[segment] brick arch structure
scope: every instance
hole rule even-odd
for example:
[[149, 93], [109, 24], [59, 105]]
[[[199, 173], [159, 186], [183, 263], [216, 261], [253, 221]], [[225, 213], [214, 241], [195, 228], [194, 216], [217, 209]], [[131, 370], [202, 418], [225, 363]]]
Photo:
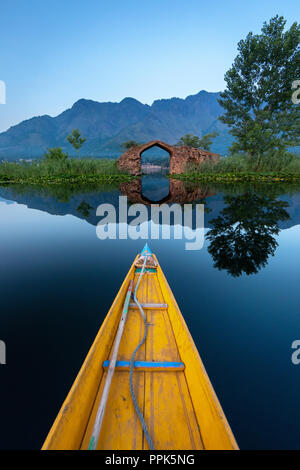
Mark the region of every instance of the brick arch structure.
[[168, 152], [170, 156], [170, 174], [179, 174], [185, 171], [186, 164], [197, 164], [206, 161], [212, 161], [216, 162], [220, 159], [220, 155], [200, 149], [184, 146], [172, 146], [163, 142], [158, 140], [155, 140], [142, 145], [130, 148], [121, 155], [118, 162], [119, 169], [126, 171], [133, 175], [141, 175], [141, 154], [145, 151], [156, 146]]
[[126, 196], [131, 203], [139, 203], [150, 206], [152, 204], [167, 204], [176, 203], [180, 204], [187, 203], [192, 203], [199, 199], [213, 196], [216, 194], [214, 189], [210, 189], [198, 187], [187, 187], [184, 182], [177, 179], [169, 179], [169, 194], [159, 201], [152, 201], [143, 195], [142, 190], [142, 181], [139, 177], [131, 181], [119, 184], [122, 195]]

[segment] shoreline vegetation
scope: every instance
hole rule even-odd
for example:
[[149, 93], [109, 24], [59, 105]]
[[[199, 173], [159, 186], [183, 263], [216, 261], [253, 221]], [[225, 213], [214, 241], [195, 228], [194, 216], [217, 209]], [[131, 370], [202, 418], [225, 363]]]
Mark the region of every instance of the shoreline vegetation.
[[[101, 183], [115, 184], [132, 180], [138, 177], [119, 170], [117, 159], [83, 158], [69, 158], [60, 160], [42, 159], [29, 162], [23, 161], [14, 163], [5, 161], [0, 163], [0, 184], [34, 184], [43, 185], [54, 184], [74, 184], [85, 185]], [[196, 166], [187, 166], [185, 173], [179, 174], [165, 174], [169, 179], [177, 179], [188, 182], [226, 183], [245, 182], [275, 183], [280, 182], [300, 182], [300, 155], [294, 154], [286, 154], [282, 156], [278, 155], [267, 157], [261, 159], [242, 155], [235, 155], [221, 158], [217, 163], [206, 162]]]
[[185, 173], [183, 174], [174, 174], [169, 176], [170, 178], [184, 181], [189, 182], [201, 182], [218, 183], [216, 182], [224, 183], [247, 182], [275, 183], [278, 182], [293, 182], [300, 181], [300, 174], [272, 173], [241, 173], [237, 174], [231, 173], [222, 173], [220, 174], [216, 173], [206, 174], [202, 173], [198, 173], [190, 174]]
[[216, 163], [205, 162], [197, 166], [191, 166], [187, 167], [185, 173], [168, 175], [171, 178], [194, 182], [200, 181], [207, 182], [222, 182], [226, 183], [243, 182], [268, 182], [272, 183], [279, 182], [300, 181], [300, 155], [292, 154], [274, 155], [261, 157], [252, 157], [241, 155], [234, 155], [226, 157], [222, 157], [220, 161]]
[[8, 162], [4, 162], [0, 163], [0, 184], [75, 184], [114, 183], [129, 181], [134, 177], [119, 170], [117, 164], [117, 160], [111, 159], [81, 158], [67, 158], [65, 159], [45, 159], [29, 162], [20, 162], [16, 163]]

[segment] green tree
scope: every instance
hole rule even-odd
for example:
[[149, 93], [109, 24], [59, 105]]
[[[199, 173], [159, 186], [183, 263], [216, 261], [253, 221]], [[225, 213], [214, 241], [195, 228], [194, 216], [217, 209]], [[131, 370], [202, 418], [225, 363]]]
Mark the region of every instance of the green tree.
[[231, 148], [232, 153], [241, 152], [260, 159], [268, 153], [285, 153], [288, 147], [299, 145], [300, 127], [300, 115], [299, 108], [293, 104], [291, 87], [294, 80], [300, 76], [300, 26], [295, 22], [289, 29], [285, 31], [286, 20], [277, 14], [269, 23], [264, 23], [260, 34], [249, 33], [246, 38], [238, 43], [238, 54], [232, 66], [225, 75], [226, 89], [221, 95], [219, 102], [225, 110], [225, 114], [219, 118], [224, 123], [228, 125], [235, 140]]
[[59, 147], [55, 147], [57, 148], [49, 148], [44, 154], [44, 158], [48, 161], [63, 161], [67, 159], [68, 158], [68, 154], [67, 153], [63, 153], [61, 148]]
[[179, 146], [186, 146], [190, 147], [199, 148], [199, 141], [200, 141], [199, 137], [191, 134], [187, 134], [183, 136], [182, 136], [176, 145]]
[[213, 138], [214, 139], [220, 134], [217, 132], [213, 132], [211, 133], [206, 134], [200, 139], [199, 140], [199, 148], [209, 151], [213, 142]]
[[128, 149], [133, 147], [137, 147], [141, 145], [141, 144], [137, 142], [134, 140], [130, 140], [125, 142], [120, 145], [123, 148]]
[[215, 137], [219, 135], [217, 132], [214, 132], [209, 134], [205, 134], [202, 138], [190, 134], [186, 134], [186, 135], [181, 137], [179, 141], [176, 145], [179, 146], [183, 145], [186, 146], [196, 148], [200, 148], [209, 151], [212, 144], [212, 142]]
[[73, 146], [77, 153], [83, 144], [86, 140], [86, 138], [81, 138], [81, 134], [79, 130], [78, 129], [74, 129], [71, 134], [70, 133], [67, 137], [67, 141]]

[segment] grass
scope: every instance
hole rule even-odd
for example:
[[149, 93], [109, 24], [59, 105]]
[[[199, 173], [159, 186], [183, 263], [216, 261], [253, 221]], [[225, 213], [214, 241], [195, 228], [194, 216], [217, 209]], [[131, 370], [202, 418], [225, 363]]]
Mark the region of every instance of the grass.
[[[29, 162], [21, 162], [17, 163], [5, 162], [0, 163], [0, 184], [8, 183], [13, 184], [38, 184], [42, 185], [53, 184], [80, 184], [115, 183], [132, 180], [133, 176], [118, 170], [117, 159], [73, 158], [68, 158], [60, 160], [49, 160], [45, 159]], [[300, 181], [300, 156], [291, 154], [281, 155], [276, 154], [259, 159], [238, 155], [222, 158], [218, 163], [205, 162], [197, 166], [191, 166], [187, 168], [185, 173], [178, 175], [168, 175], [172, 178], [180, 179], [188, 182], [199, 181], [210, 183], [223, 183], [254, 182], [267, 183]]]
[[47, 161], [46, 159], [30, 162], [22, 162], [18, 163], [4, 162], [0, 163], [0, 183], [8, 183], [51, 184], [70, 183], [91, 184], [99, 182], [104, 182], [109, 183], [127, 181], [131, 179], [131, 176], [118, 170], [117, 164], [117, 160], [111, 159], [101, 159], [85, 158], [77, 159], [69, 158], [65, 160], [55, 160]]
[[235, 182], [271, 182], [300, 181], [300, 155], [287, 154], [285, 155], [271, 155], [260, 159], [256, 158], [238, 155], [224, 157], [217, 163], [206, 162], [196, 166], [187, 167], [186, 172], [179, 175], [172, 175], [172, 177], [188, 181], [226, 182], [234, 183]]

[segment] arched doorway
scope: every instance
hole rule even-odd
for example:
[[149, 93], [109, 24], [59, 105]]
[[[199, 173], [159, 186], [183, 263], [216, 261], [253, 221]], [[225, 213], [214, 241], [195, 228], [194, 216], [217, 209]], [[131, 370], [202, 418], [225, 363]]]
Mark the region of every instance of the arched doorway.
[[140, 156], [141, 160], [141, 164], [142, 174], [164, 173], [169, 173], [170, 165], [170, 152], [164, 149], [160, 146], [156, 144], [149, 148], [147, 148], [141, 152]]
[[170, 162], [170, 152], [158, 144], [155, 144], [143, 150], [140, 154], [142, 179], [142, 195], [145, 199], [153, 202], [157, 202], [163, 200], [169, 196], [169, 181], [165, 174], [169, 174]]

